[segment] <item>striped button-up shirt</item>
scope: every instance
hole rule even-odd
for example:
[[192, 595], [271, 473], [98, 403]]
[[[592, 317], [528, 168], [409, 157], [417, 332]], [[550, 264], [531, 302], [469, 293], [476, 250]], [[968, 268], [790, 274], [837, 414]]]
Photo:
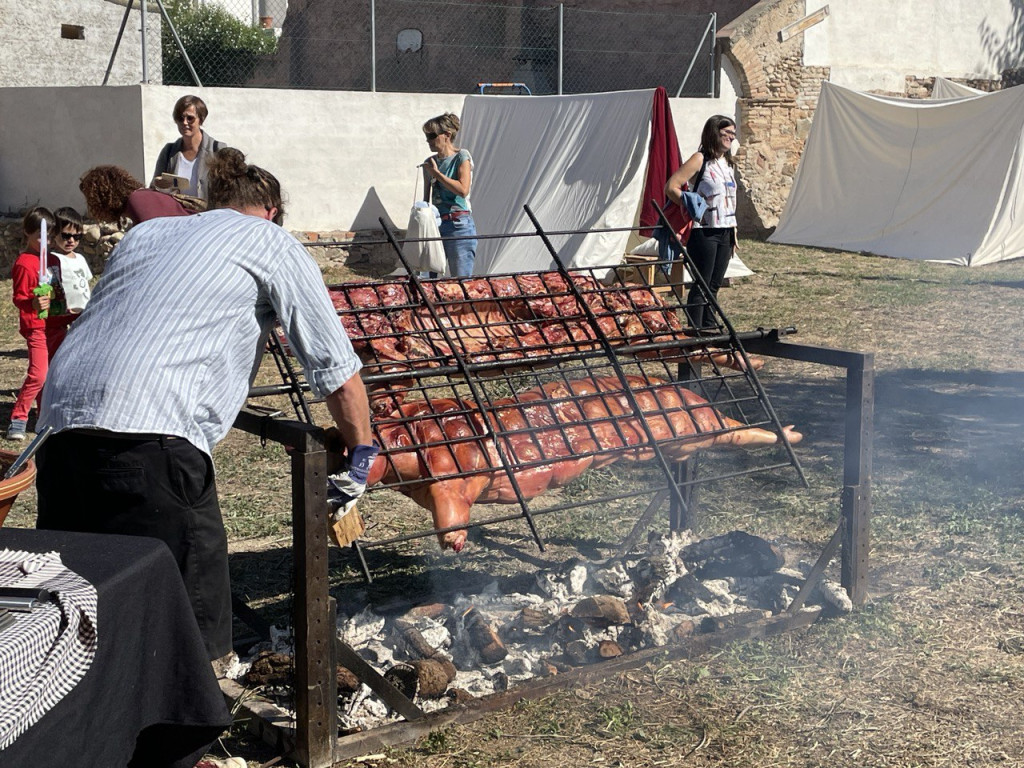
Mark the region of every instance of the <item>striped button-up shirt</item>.
[[157, 433], [183, 437], [207, 454], [226, 435], [245, 400], [262, 353], [262, 345], [277, 316], [315, 394], [322, 397], [336, 390], [362, 367], [335, 312], [315, 262], [295, 238], [272, 222], [224, 209], [183, 217], [154, 219], [132, 228], [114, 251], [88, 305], [53, 358], [46, 381], [39, 425], [60, 429], [97, 428], [126, 433]]

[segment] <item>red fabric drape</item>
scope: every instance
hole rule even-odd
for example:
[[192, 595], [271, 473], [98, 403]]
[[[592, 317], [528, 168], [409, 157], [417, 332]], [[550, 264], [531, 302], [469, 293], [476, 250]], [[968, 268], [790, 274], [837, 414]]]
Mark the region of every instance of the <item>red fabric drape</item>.
[[[670, 176], [678, 169], [682, 162], [680, 151], [669, 105], [667, 93], [664, 87], [658, 87], [654, 93], [651, 121], [651, 136], [646, 180], [644, 185], [642, 203], [639, 221], [642, 227], [650, 227], [658, 223], [658, 215], [652, 201], [657, 201], [661, 206], [665, 201], [664, 187]], [[670, 222], [677, 232], [684, 224], [678, 205], [671, 205], [665, 210]], [[650, 236], [650, 230], [641, 230], [643, 236]]]

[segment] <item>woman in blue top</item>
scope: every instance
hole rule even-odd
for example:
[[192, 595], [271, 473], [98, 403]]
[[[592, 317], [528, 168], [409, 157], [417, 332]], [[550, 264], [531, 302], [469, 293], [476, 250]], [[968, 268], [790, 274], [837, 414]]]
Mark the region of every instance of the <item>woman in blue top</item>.
[[477, 246], [476, 231], [469, 202], [473, 162], [468, 150], [456, 147], [453, 142], [460, 128], [459, 118], [455, 114], [446, 113], [424, 122], [423, 129], [429, 147], [435, 154], [427, 158], [423, 165], [424, 175], [424, 198], [436, 206], [441, 216], [440, 233], [446, 239], [443, 243], [450, 273], [454, 276], [472, 276]]

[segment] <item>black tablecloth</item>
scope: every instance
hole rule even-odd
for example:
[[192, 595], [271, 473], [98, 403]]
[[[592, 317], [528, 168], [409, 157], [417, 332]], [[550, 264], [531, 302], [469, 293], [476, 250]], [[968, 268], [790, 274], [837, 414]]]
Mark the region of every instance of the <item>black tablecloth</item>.
[[65, 565], [95, 586], [98, 596], [98, 645], [96, 657], [83, 679], [52, 709], [0, 754], [0, 765], [37, 768], [85, 766], [92, 768], [191, 768], [230, 722], [229, 713], [209, 662], [174, 559], [164, 543], [150, 538], [0, 528], [0, 548], [39, 552], [58, 551]]

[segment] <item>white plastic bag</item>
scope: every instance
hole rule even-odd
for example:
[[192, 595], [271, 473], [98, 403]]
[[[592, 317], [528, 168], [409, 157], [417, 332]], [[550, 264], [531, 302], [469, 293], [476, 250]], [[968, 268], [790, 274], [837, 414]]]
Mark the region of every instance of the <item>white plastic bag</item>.
[[[403, 247], [403, 254], [413, 268], [425, 272], [432, 272], [444, 277], [449, 274], [447, 261], [442, 242], [438, 239], [425, 242], [404, 242]], [[439, 230], [440, 214], [436, 207], [420, 200], [412, 208], [405, 238], [415, 240], [441, 237]]]

